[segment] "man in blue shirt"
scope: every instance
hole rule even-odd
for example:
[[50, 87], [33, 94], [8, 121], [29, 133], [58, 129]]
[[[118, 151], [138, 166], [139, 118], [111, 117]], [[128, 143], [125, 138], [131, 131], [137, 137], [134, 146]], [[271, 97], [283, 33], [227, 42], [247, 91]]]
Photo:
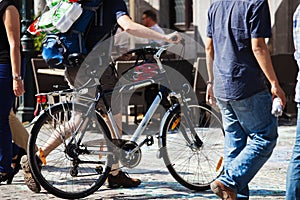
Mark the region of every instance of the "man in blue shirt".
[[[207, 62], [209, 80], [207, 83], [207, 89], [206, 100], [211, 104], [217, 103], [221, 111], [225, 133], [224, 162], [224, 173], [215, 181], [211, 185], [212, 191], [222, 199], [249, 199], [249, 191], [248, 184], [258, 171], [269, 158], [276, 144], [278, 135], [277, 130], [277, 118], [271, 114], [272, 102], [272, 97], [279, 97], [283, 108], [286, 102], [285, 93], [280, 86], [272, 65], [268, 49], [265, 42], [265, 38], [271, 37], [271, 28], [269, 7], [267, 0], [214, 0], [211, 5], [208, 12], [208, 20], [207, 33], [208, 39], [206, 44]], [[272, 96], [267, 89], [265, 81], [265, 76], [270, 83]]]

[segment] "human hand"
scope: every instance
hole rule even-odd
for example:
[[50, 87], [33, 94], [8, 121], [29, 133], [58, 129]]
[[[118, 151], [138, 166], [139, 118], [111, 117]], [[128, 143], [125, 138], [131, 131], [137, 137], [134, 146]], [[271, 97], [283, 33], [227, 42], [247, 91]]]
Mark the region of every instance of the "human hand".
[[24, 84], [22, 80], [19, 79], [15, 80], [14, 78], [13, 83], [13, 89], [15, 96], [21, 96], [24, 92]]
[[176, 43], [176, 44], [181, 42], [182, 40], [182, 36], [176, 31], [174, 32], [166, 35], [166, 39], [168, 43]]
[[211, 105], [215, 106], [216, 104], [216, 100], [213, 93], [213, 87], [212, 83], [208, 83], [207, 85], [206, 96], [206, 102]]
[[284, 109], [286, 102], [286, 97], [285, 93], [282, 88], [278, 85], [271, 85], [271, 90], [272, 98], [273, 100], [276, 96], [277, 97], [279, 98], [281, 103], [282, 109]]

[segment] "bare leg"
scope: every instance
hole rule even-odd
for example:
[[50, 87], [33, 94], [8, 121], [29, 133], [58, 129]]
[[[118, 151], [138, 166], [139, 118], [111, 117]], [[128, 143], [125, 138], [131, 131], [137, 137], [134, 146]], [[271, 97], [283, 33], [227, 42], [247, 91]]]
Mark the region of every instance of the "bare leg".
[[43, 156], [45, 157], [53, 150], [59, 146], [63, 142], [63, 138], [69, 138], [71, 133], [74, 132], [79, 125], [81, 121], [81, 117], [78, 115], [74, 114], [68, 122], [66, 122], [62, 125], [60, 125], [55, 129], [53, 133], [48, 140], [46, 146], [41, 147], [42, 153], [43, 151]]
[[[48, 140], [46, 145], [42, 147], [41, 148], [44, 157], [45, 157], [53, 150], [59, 146], [63, 142], [63, 138], [68, 138], [72, 132], [74, 132], [79, 125], [81, 121], [81, 117], [80, 116], [75, 114], [70, 120], [63, 125], [59, 125], [54, 131], [53, 133]], [[114, 115], [118, 128], [119, 132], [122, 133], [122, 123], [121, 118], [122, 120], [122, 115], [121, 113], [119, 114]], [[108, 123], [111, 129], [112, 130], [113, 130], [110, 123]], [[115, 135], [114, 132], [113, 135]]]
[[[118, 128], [118, 130], [121, 136], [122, 136], [122, 115], [123, 114], [119, 113], [115, 115], [114, 116], [115, 120]], [[115, 163], [117, 164], [113, 164], [112, 167], [111, 174], [114, 176], [118, 175], [119, 171], [119, 163]], [[116, 138], [116, 135], [113, 131], [113, 138]], [[110, 123], [108, 123], [110, 126], [111, 130], [113, 130]]]

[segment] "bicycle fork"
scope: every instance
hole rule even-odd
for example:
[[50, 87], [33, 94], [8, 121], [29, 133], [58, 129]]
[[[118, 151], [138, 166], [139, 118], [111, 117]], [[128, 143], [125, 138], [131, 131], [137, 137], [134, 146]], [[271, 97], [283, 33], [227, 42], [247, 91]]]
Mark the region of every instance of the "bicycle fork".
[[[181, 95], [176, 95], [176, 97], [179, 101], [180, 102], [175, 104], [170, 108], [168, 109], [163, 118], [160, 125], [160, 130], [158, 138], [158, 145], [159, 149], [157, 154], [157, 158], [162, 158], [163, 139], [163, 135], [164, 127], [167, 122], [168, 119], [172, 114], [177, 113], [180, 115], [180, 119], [178, 120], [186, 122], [186, 125], [189, 130], [194, 137], [194, 139], [192, 142], [186, 131], [182, 131], [182, 134], [185, 139], [187, 144], [190, 148], [197, 149], [201, 148], [203, 144], [203, 142], [199, 137], [194, 127], [194, 125], [188, 113], [189, 109], [186, 98], [182, 98]], [[176, 121], [174, 125], [175, 126], [180, 122]], [[180, 114], [179, 111], [179, 106], [180, 108]]]

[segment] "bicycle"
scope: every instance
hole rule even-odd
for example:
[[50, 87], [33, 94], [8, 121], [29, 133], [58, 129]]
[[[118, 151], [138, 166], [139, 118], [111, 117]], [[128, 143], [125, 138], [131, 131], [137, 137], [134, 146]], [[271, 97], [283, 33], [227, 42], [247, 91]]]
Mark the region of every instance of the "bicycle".
[[[92, 70], [86, 72], [92, 76], [82, 87], [78, 88], [47, 93], [42, 95], [60, 95], [65, 96], [66, 100], [57, 104], [52, 105], [42, 111], [34, 121], [34, 125], [31, 131], [28, 148], [30, 166], [35, 177], [44, 189], [58, 197], [65, 198], [83, 198], [98, 190], [104, 183], [111, 169], [111, 165], [119, 161], [125, 167], [132, 168], [137, 166], [141, 160], [141, 146], [154, 144], [154, 138], [158, 138], [158, 158], [162, 158], [171, 175], [182, 185], [192, 190], [202, 191], [209, 189], [209, 184], [217, 178], [223, 172], [223, 142], [224, 132], [221, 121], [216, 112], [208, 106], [196, 105], [189, 105], [190, 100], [188, 96], [189, 88], [188, 84], [184, 84], [180, 90], [175, 92], [167, 88], [170, 84], [168, 75], [161, 61], [161, 56], [172, 44], [159, 47], [147, 47], [130, 51], [139, 55], [146, 54], [152, 54], [156, 62], [158, 72], [154, 81], [153, 76], [114, 88], [118, 92], [130, 91], [156, 83], [160, 83], [161, 87], [156, 97], [132, 136], [128, 139], [122, 138], [105, 97], [113, 91], [103, 91], [98, 79]], [[143, 141], [136, 143], [145, 130], [155, 112], [163, 99], [169, 101], [169, 107], [161, 120], [159, 134], [147, 135]], [[45, 159], [41, 147], [45, 146], [54, 137], [58, 138], [60, 142]], [[104, 118], [95, 107], [101, 98], [104, 102], [108, 119]], [[97, 86], [97, 93], [95, 98], [84, 96], [85, 90]], [[84, 103], [74, 101], [75, 97]], [[130, 72], [133, 68], [126, 73], [131, 77]]]

